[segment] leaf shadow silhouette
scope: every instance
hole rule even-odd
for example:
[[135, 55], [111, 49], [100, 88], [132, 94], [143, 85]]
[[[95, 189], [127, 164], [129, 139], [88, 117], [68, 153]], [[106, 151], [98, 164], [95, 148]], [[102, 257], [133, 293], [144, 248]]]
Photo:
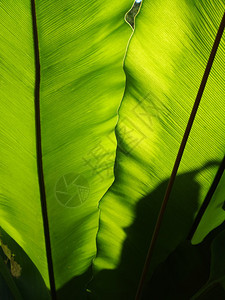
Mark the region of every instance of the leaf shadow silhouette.
[[[158, 300], [164, 299], [169, 300], [190, 300], [194, 295], [198, 295], [197, 299], [206, 300], [216, 299], [221, 300], [225, 299], [225, 291], [219, 281], [213, 283], [208, 289], [204, 289], [204, 293], [199, 294], [199, 291], [210, 282], [210, 275], [212, 271], [217, 272], [215, 266], [212, 261], [213, 253], [212, 246], [213, 244], [225, 229], [225, 222], [210, 232], [201, 243], [194, 245], [191, 244], [190, 240], [187, 240], [178, 245], [178, 247], [168, 256], [166, 260], [157, 266], [150, 280], [145, 283], [141, 300], [147, 300], [151, 299]], [[218, 258], [223, 265], [223, 261], [218, 254]], [[221, 250], [223, 247], [221, 244]]]
[[[126, 232], [126, 238], [124, 242], [119, 265], [114, 270], [103, 270], [95, 274], [93, 279], [88, 287], [92, 292], [90, 299], [106, 300], [130, 300], [134, 299], [144, 262], [157, 218], [169, 179], [169, 177], [161, 183], [150, 193], [139, 201], [136, 207], [136, 216], [133, 223], [128, 227], [123, 230]], [[159, 235], [153, 255], [147, 280], [150, 279], [155, 269], [161, 262], [165, 261], [169, 254], [173, 252], [177, 246], [186, 240], [196, 215], [199, 209], [199, 196], [201, 187], [196, 179], [196, 175], [208, 168], [219, 165], [219, 161], [209, 161], [203, 166], [194, 170], [177, 175], [167, 207], [163, 220]]]
[[[91, 266], [85, 273], [73, 278], [57, 291], [57, 299], [71, 299], [84, 300], [89, 299], [106, 300], [130, 300], [134, 299], [137, 286], [157, 217], [169, 178], [161, 183], [150, 193], [139, 201], [136, 207], [136, 216], [132, 224], [128, 227], [124, 229], [126, 236], [121, 254], [120, 262], [117, 268], [113, 270], [103, 270], [95, 274], [91, 282], [87, 286], [91, 293], [87, 293], [85, 286], [90, 280], [92, 275]], [[198, 173], [208, 168], [219, 165], [219, 161], [211, 161], [200, 168], [180, 174], [176, 178], [160, 232], [160, 236], [155, 249], [148, 279], [149, 280], [155, 268], [169, 256], [177, 246], [184, 242], [191, 228], [195, 216], [199, 207], [198, 203], [200, 188], [201, 188], [195, 178]], [[18, 246], [16, 242], [1, 229], [3, 239], [16, 254], [18, 261], [23, 267], [22, 275], [20, 279], [16, 280], [19, 288], [24, 293], [25, 299], [32, 294], [33, 299], [49, 299], [49, 292], [45, 286], [40, 274], [37, 270], [24, 251]], [[40, 289], [35, 292], [36, 288]]]

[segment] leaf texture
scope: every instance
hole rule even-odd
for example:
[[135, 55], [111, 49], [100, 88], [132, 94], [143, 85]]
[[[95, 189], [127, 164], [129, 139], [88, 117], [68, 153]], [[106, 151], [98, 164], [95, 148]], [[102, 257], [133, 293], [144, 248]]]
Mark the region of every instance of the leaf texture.
[[[44, 237], [47, 233], [44, 232], [38, 178], [36, 145], [41, 143], [43, 168], [53, 265], [56, 289], [60, 289], [64, 284], [86, 272], [96, 253], [96, 237], [99, 216], [98, 202], [114, 180], [113, 170], [116, 147], [116, 142], [114, 130], [118, 118], [117, 111], [124, 93], [125, 79], [123, 68], [124, 55], [131, 32], [124, 19], [125, 12], [129, 10], [130, 0], [125, 0], [118, 3], [110, 1], [35, 1], [40, 60], [40, 111], [34, 111], [35, 75], [36, 69], [34, 55], [35, 51], [34, 47], [31, 6], [31, 1], [19, 0], [16, 4], [12, 1], [1, 1], [0, 8], [1, 31], [0, 36], [1, 69], [0, 73], [1, 87], [0, 153], [1, 157], [0, 172], [1, 176], [0, 207], [1, 226], [26, 252], [39, 270], [49, 289], [49, 278]], [[41, 130], [41, 141], [36, 139], [35, 124], [35, 114], [40, 116]], [[84, 277], [74, 288], [74, 292], [84, 290], [88, 279]]]
[[[206, 65], [224, 10], [224, 1], [149, 1], [145, 0], [136, 21], [136, 30], [129, 47], [125, 63], [127, 82], [125, 94], [119, 113], [119, 120], [116, 132], [118, 144], [116, 160], [115, 181], [101, 202], [100, 228], [97, 239], [98, 255], [94, 263], [95, 275], [91, 287], [98, 299], [130, 299], [134, 297], [144, 260], [170, 174]], [[224, 121], [225, 109], [223, 92], [224, 88], [224, 78], [222, 74], [224, 67], [224, 36], [219, 47], [185, 151], [163, 222], [152, 261], [150, 275], [156, 266], [161, 262], [186, 238], [198, 211], [214, 178], [225, 151], [225, 125]]]
[[40, 197], [38, 181], [36, 157], [35, 117], [34, 104], [35, 66], [34, 60], [33, 37], [31, 11], [30, 1], [1, 1], [0, 6], [0, 51], [1, 55], [0, 60], [1, 67], [0, 74], [1, 85], [0, 94], [0, 155], [1, 159], [0, 164], [0, 216], [1, 226], [9, 235], [13, 237], [32, 259], [42, 273], [47, 285], [49, 285], [42, 219]]
[[[224, 222], [225, 218], [225, 205], [224, 207], [225, 199], [225, 175], [223, 170], [223, 174], [213, 195], [200, 222], [192, 239], [193, 244], [198, 243], [210, 232], [210, 231]], [[223, 164], [224, 166], [224, 161]]]
[[[127, 0], [116, 2], [99, 0], [63, 1], [44, 0], [36, 1], [20, 0], [16, 2], [1, 0], [0, 5], [0, 65], [0, 219], [3, 235], [2, 241], [15, 256], [15, 260], [21, 267], [21, 276], [14, 278], [4, 275], [12, 294], [16, 292], [15, 283], [24, 299], [29, 299], [33, 291], [33, 299], [49, 299], [50, 279], [55, 281], [58, 299], [87, 299], [87, 286], [93, 274], [93, 280], [88, 286], [90, 299], [130, 299], [134, 297], [149, 242], [174, 161], [216, 34], [225, 6], [222, 0], [205, 1], [145, 0], [136, 22], [136, 31], [129, 46], [125, 63], [125, 78], [123, 63], [132, 29], [125, 23], [124, 16], [132, 4]], [[225, 152], [224, 62], [224, 52], [225, 44], [223, 35], [181, 164], [161, 230], [149, 275], [186, 237], [213, 181]], [[192, 241], [197, 243], [224, 220], [223, 203], [224, 185], [223, 176]], [[43, 164], [44, 194], [40, 189], [40, 169], [37, 165]], [[49, 271], [49, 255], [53, 262], [54, 280]], [[8, 295], [8, 291], [0, 277], [0, 289]], [[40, 117], [40, 136], [37, 135], [37, 121]], [[43, 221], [43, 210], [49, 224], [49, 229]], [[49, 234], [51, 244], [46, 246], [45, 237]], [[35, 7], [36, 15], [32, 14], [31, 2]], [[40, 74], [36, 71], [40, 61]], [[43, 152], [37, 152], [38, 146]], [[36, 21], [37, 28], [32, 28]]]

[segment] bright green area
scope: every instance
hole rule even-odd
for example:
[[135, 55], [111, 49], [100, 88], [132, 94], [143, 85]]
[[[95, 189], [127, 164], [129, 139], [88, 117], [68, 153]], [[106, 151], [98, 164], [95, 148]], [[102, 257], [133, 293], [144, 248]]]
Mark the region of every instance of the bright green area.
[[[117, 121], [117, 110], [123, 96], [125, 81], [125, 75], [123, 69], [123, 59], [131, 31], [123, 19], [124, 13], [129, 9], [130, 1], [126, 0], [116, 3], [109, 0], [105, 1], [54, 1], [37, 1], [37, 20], [40, 48], [41, 82], [40, 94], [43, 158], [43, 162], [51, 240], [53, 255], [54, 270], [57, 290], [74, 277], [83, 274], [91, 264], [92, 260], [96, 253], [96, 237], [99, 219], [98, 202], [113, 182], [113, 170], [116, 146], [114, 129]], [[84, 288], [84, 283], [75, 284], [74, 290]], [[64, 175], [68, 186], [68, 191], [62, 180]], [[74, 199], [66, 195], [59, 192], [68, 192]], [[75, 190], [70, 186], [76, 180]], [[76, 181], [80, 174], [81, 180]]]
[[[136, 30], [129, 47], [125, 63], [125, 69], [127, 76], [127, 84], [125, 94], [119, 114], [120, 118], [116, 132], [118, 141], [116, 168], [116, 180], [101, 202], [100, 228], [97, 240], [98, 248], [98, 255], [94, 263], [95, 276], [91, 286], [94, 292], [98, 295], [97, 299], [131, 299], [134, 295], [158, 212], [175, 159], [203, 74], [224, 10], [224, 1], [151, 1], [145, 0], [136, 21]], [[163, 223], [151, 265], [151, 273], [157, 264], [165, 259], [187, 236], [197, 213], [210, 187], [225, 151], [224, 94], [224, 38], [223, 36], [200, 106], [182, 161]]]
[[0, 1], [0, 79], [1, 83], [0, 94], [0, 202], [0, 225], [26, 252], [41, 272], [45, 280], [47, 286], [49, 286], [48, 279], [48, 275], [41, 210], [37, 172], [35, 126], [34, 95], [35, 74], [33, 40], [31, 12], [30, 1], [26, 0], [22, 1], [10, 1]]
[[[99, 219], [98, 203], [113, 181], [113, 169], [116, 149], [115, 128], [118, 118], [117, 111], [124, 93], [125, 79], [123, 68], [123, 61], [131, 31], [124, 19], [125, 12], [130, 8], [130, 0], [125, 0], [118, 3], [110, 1], [43, 1], [36, 1], [37, 21], [40, 48], [41, 82], [40, 99], [44, 174], [47, 198], [47, 203], [56, 287], [59, 289], [73, 278], [82, 274], [88, 269], [96, 252], [96, 237]], [[1, 81], [0, 136], [0, 153], [1, 157], [0, 172], [1, 176], [0, 209], [1, 226], [24, 250], [35, 264], [49, 287], [42, 217], [37, 174], [34, 99], [35, 73], [32, 22], [30, 1], [21, 0], [16, 3], [12, 1], [1, 1], [0, 8], [1, 31], [0, 36], [1, 69], [0, 74]], [[84, 290], [88, 279], [84, 275], [77, 285], [73, 285], [73, 290]], [[58, 192], [64, 192], [62, 198]], [[67, 182], [62, 185], [65, 177]]]

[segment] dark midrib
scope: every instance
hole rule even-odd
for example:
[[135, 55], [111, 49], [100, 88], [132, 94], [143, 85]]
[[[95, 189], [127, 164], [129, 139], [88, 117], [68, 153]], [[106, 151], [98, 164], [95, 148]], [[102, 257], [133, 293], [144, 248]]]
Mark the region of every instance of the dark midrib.
[[42, 157], [42, 151], [41, 132], [40, 109], [40, 62], [39, 47], [38, 36], [36, 15], [35, 0], [31, 0], [32, 19], [33, 31], [35, 62], [35, 89], [34, 93], [35, 103], [35, 112], [36, 134], [36, 140], [37, 162], [38, 175], [40, 192], [41, 205], [43, 220], [44, 233], [45, 237], [46, 253], [47, 258], [50, 286], [52, 299], [55, 300], [56, 298], [56, 292], [53, 265], [51, 246], [49, 226], [47, 210], [46, 195], [45, 189], [43, 168]]
[[220, 24], [213, 46], [205, 69], [201, 83], [193, 106], [183, 137], [180, 146], [174, 165], [169, 181], [165, 194], [155, 226], [154, 230], [144, 265], [139, 283], [136, 295], [135, 300], [139, 300], [141, 297], [142, 291], [149, 266], [155, 246], [159, 233], [166, 208], [172, 189], [177, 173], [183, 154], [190, 132], [198, 109], [201, 100], [211, 68], [219, 45], [224, 30], [225, 22], [225, 12]]
[[196, 217], [192, 227], [188, 235], [187, 239], [190, 240], [192, 239], [201, 220], [210, 202], [217, 187], [224, 172], [225, 168], [225, 155], [222, 161], [211, 186], [201, 207]]

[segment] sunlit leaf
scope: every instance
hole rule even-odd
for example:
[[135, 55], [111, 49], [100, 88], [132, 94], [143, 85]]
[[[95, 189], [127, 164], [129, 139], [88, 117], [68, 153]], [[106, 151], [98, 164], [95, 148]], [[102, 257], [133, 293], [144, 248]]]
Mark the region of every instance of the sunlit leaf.
[[[1, 227], [21, 246], [37, 267], [44, 279], [46, 286], [50, 288], [45, 240], [46, 231], [44, 231], [38, 178], [37, 161], [43, 160], [44, 181], [47, 203], [47, 213], [50, 230], [50, 235], [55, 282], [57, 290], [71, 280], [85, 273], [91, 265], [92, 260], [96, 253], [96, 235], [98, 228], [98, 203], [113, 181], [113, 170], [116, 146], [114, 129], [117, 122], [117, 111], [123, 95], [125, 84], [125, 75], [123, 69], [123, 61], [131, 30], [123, 18], [131, 4], [129, 0], [125, 0], [118, 3], [110, 1], [36, 1], [36, 15], [31, 7], [31, 1], [21, 0], [16, 2], [12, 1], [0, 1], [0, 45], [1, 63], [0, 78], [1, 82], [0, 97], [0, 155], [1, 159], [0, 170], [0, 211]], [[33, 34], [33, 19], [37, 19], [37, 33], [39, 40], [40, 68], [40, 107], [34, 106], [37, 80], [37, 62], [34, 55], [36, 51]], [[41, 130], [41, 141], [36, 138], [35, 119], [40, 114]], [[79, 285], [72, 285], [79, 291], [84, 290], [89, 277], [84, 276]], [[36, 144], [42, 145], [42, 158], [36, 156]], [[66, 183], [62, 187], [62, 179]]]
[[[30, 299], [74, 299], [121, 300], [134, 298], [139, 279], [158, 213], [178, 150], [212, 47], [225, 7], [224, 1], [144, 0], [133, 31], [124, 18], [133, 3], [129, 0], [116, 1], [86, 0], [77, 1], [33, 0], [2, 0], [0, 4], [0, 213], [1, 238], [0, 259], [1, 268], [0, 291], [4, 297]], [[224, 36], [221, 41], [183, 157], [162, 225], [150, 268], [149, 278], [154, 271], [178, 246], [186, 243], [191, 247], [187, 238], [215, 177], [225, 152], [224, 57]], [[223, 176], [195, 232], [192, 243], [199, 243], [212, 230], [224, 221], [224, 180]], [[216, 292], [223, 292], [217, 254], [213, 254], [211, 280], [218, 281], [219, 287]], [[215, 240], [212, 252], [220, 254], [221, 250]]]
[[[134, 297], [155, 223], [182, 137], [205, 69], [224, 10], [224, 1], [151, 1], [145, 0], [136, 21], [135, 33], [129, 46], [125, 64], [127, 79], [126, 90], [119, 113], [119, 120], [116, 132], [118, 142], [114, 183], [101, 202], [100, 228], [97, 239], [98, 253], [94, 266], [95, 276], [91, 286], [99, 299], [129, 299]], [[224, 36], [221, 41], [183, 157], [164, 219], [151, 263], [150, 275], [156, 266], [166, 258], [188, 235], [196, 215], [201, 206], [212, 183], [225, 151], [224, 94]]]

